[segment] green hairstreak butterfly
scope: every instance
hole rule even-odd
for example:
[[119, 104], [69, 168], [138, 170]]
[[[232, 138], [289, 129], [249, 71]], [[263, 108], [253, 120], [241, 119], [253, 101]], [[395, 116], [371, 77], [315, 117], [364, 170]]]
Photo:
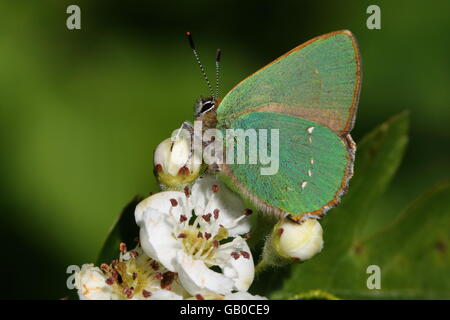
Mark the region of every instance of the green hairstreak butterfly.
[[[216, 97], [199, 100], [196, 105], [196, 118], [203, 121], [206, 126], [221, 129], [279, 129], [279, 168], [276, 175], [261, 175], [259, 164], [235, 164], [223, 163], [218, 166], [218, 176], [229, 186], [255, 205], [260, 210], [281, 216], [288, 216], [296, 222], [308, 217], [320, 217], [340, 202], [341, 197], [346, 191], [353, 172], [355, 145], [350, 135], [355, 119], [361, 85], [361, 66], [359, 49], [355, 38], [350, 31], [344, 30], [329, 33], [312, 39], [293, 49], [239, 83], [221, 100]], [[198, 58], [191, 38], [191, 48]]]

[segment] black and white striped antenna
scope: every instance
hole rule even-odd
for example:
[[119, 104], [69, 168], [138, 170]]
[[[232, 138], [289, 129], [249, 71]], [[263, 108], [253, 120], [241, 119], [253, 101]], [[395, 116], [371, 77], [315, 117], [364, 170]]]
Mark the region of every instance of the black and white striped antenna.
[[220, 47], [216, 52], [216, 89], [215, 98], [217, 99], [219, 96], [219, 85], [220, 67], [221, 51]]
[[199, 66], [203, 76], [207, 84], [210, 91], [212, 97], [213, 96], [214, 98], [214, 92], [212, 88], [211, 84], [207, 76], [205, 69], [202, 64], [200, 60], [199, 56], [195, 47], [195, 45], [192, 36], [190, 32], [186, 32], [187, 38], [188, 36], [189, 43], [194, 55], [197, 62]]

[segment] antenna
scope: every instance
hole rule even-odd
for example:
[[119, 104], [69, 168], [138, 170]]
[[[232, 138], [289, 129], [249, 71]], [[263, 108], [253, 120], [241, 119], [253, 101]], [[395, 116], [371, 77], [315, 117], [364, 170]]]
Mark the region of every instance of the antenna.
[[216, 52], [216, 93], [215, 98], [217, 99], [219, 95], [219, 85], [220, 67], [221, 51], [220, 47]]
[[194, 55], [197, 62], [200, 68], [204, 78], [207, 83], [209, 89], [212, 97], [213, 95], [214, 97], [214, 92], [211, 86], [211, 84], [207, 76], [204, 68], [202, 64], [201, 63], [199, 56], [195, 48], [195, 45], [192, 36], [190, 32], [186, 32], [186, 36], [188, 37], [189, 43]]

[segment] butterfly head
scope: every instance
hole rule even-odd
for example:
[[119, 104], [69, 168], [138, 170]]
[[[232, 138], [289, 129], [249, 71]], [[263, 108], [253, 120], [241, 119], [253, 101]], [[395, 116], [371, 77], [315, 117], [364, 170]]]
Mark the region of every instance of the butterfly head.
[[195, 119], [198, 120], [203, 121], [203, 125], [208, 128], [215, 127], [217, 122], [216, 117], [216, 112], [219, 101], [212, 97], [207, 98], [201, 98], [195, 102]]

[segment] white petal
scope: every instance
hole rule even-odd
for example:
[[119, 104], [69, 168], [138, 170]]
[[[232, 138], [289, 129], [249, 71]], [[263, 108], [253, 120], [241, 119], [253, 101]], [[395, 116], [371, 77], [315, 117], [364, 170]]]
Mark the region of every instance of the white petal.
[[278, 249], [280, 254], [284, 256], [297, 258], [303, 261], [310, 259], [322, 250], [323, 246], [323, 231], [319, 222], [315, 219], [306, 219], [301, 225], [288, 221], [284, 222], [279, 226], [284, 230], [278, 240], [279, 244], [276, 248]]
[[167, 171], [166, 165], [170, 156], [170, 150], [172, 143], [171, 139], [169, 138], [161, 142], [157, 147], [154, 154], [154, 163], [155, 165], [160, 164], [163, 168], [164, 171]]
[[176, 261], [177, 262], [176, 269], [178, 273], [180, 282], [187, 291], [192, 295], [210, 292], [222, 294], [230, 293], [234, 285], [233, 281], [222, 274], [209, 269], [202, 260], [195, 260], [190, 256], [179, 250]]
[[[225, 184], [220, 181], [213, 175], [206, 175], [206, 176], [199, 178], [193, 186], [192, 191], [192, 200], [194, 204], [195, 213], [198, 215], [213, 213], [214, 208], [220, 210], [218, 223], [224, 225], [225, 227], [234, 226], [228, 230], [230, 236], [233, 236], [249, 232], [250, 228], [250, 223], [249, 219], [242, 219], [235, 227], [232, 222], [243, 214], [245, 209], [244, 203], [238, 195], [230, 190]], [[217, 194], [213, 194], [212, 187], [215, 184], [219, 185], [220, 190]]]
[[[189, 220], [191, 215], [189, 210], [183, 210], [187, 205], [184, 193], [167, 191], [158, 193], [149, 197], [137, 205], [135, 212], [135, 216], [136, 222], [140, 228], [140, 242], [145, 253], [150, 257], [158, 261], [170, 271], [174, 271], [174, 262], [177, 250], [181, 249], [181, 244], [174, 236], [175, 229], [181, 214], [185, 214]], [[175, 199], [179, 204], [173, 208], [170, 199]]]
[[[254, 279], [254, 264], [252, 255], [250, 250], [245, 240], [240, 237], [236, 237], [230, 244], [230, 246], [225, 249], [220, 250], [220, 254], [227, 258], [226, 262], [221, 266], [224, 275], [234, 280], [234, 288], [239, 291], [244, 291], [248, 290]], [[246, 258], [240, 254], [240, 258], [236, 259], [230, 255], [234, 251], [240, 252], [241, 251], [246, 251], [249, 255], [249, 259]]]
[[167, 170], [170, 175], [176, 176], [180, 168], [186, 165], [189, 159], [190, 153], [190, 147], [187, 140], [183, 137], [179, 137], [174, 143], [171, 151], [168, 163], [168, 168]]
[[155, 210], [149, 209], [151, 210], [145, 212], [142, 219], [143, 219], [140, 230], [140, 240], [142, 248], [148, 256], [160, 262], [164, 267], [173, 272], [175, 267], [174, 265], [174, 261], [176, 257], [176, 252], [181, 249], [181, 243], [175, 239], [172, 233], [174, 227], [169, 216], [161, 213]]
[[171, 291], [163, 289], [161, 289], [159, 290], [153, 291], [151, 296], [147, 299], [150, 300], [183, 300], [183, 297]]
[[78, 290], [78, 295], [81, 300], [108, 300], [117, 299], [117, 295], [115, 294], [112, 286], [106, 284], [106, 278], [102, 271], [97, 267], [92, 264], [84, 264], [79, 272], [76, 273], [75, 278], [75, 286]]
[[[184, 201], [185, 197], [184, 193], [180, 192], [170, 191], [166, 191], [157, 193], [143, 200], [136, 206], [135, 213], [135, 218], [136, 222], [139, 226], [142, 219], [142, 214], [146, 211], [151, 208], [163, 213], [168, 213], [172, 206], [170, 200], [175, 199], [179, 202]], [[179, 218], [180, 214], [183, 214], [183, 206], [179, 203], [179, 205], [171, 209], [174, 215]]]
[[252, 295], [247, 292], [243, 291], [239, 291], [241, 292], [232, 293], [232, 294], [225, 295], [224, 300], [268, 300], [267, 298], [257, 295]]

